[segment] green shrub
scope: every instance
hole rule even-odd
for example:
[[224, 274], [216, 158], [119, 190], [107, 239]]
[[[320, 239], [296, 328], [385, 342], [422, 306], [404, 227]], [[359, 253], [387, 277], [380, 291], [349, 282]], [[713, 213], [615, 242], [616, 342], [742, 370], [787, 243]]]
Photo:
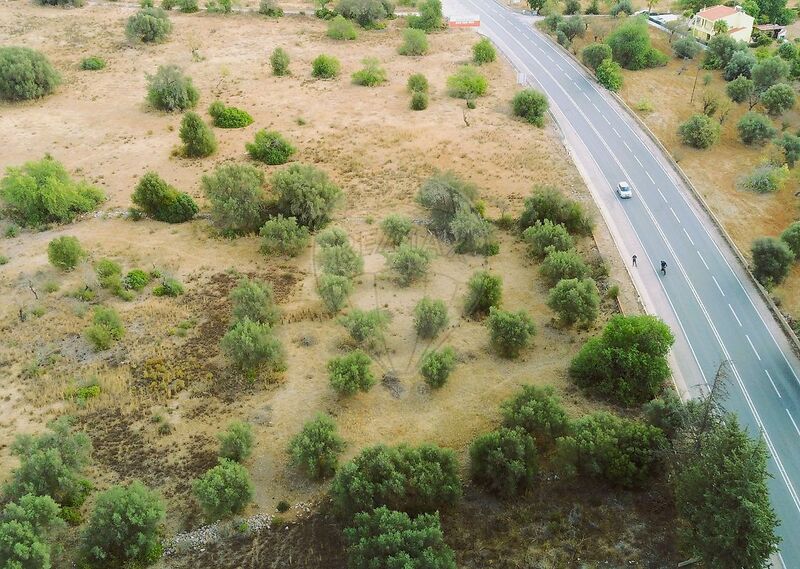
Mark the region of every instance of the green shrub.
[[757, 280], [767, 287], [779, 284], [785, 279], [788, 274], [792, 264], [795, 260], [795, 256], [790, 247], [783, 241], [775, 238], [763, 237], [754, 240], [751, 247], [752, 265], [752, 271]]
[[336, 12], [349, 19], [355, 20], [359, 25], [365, 28], [371, 28], [376, 26], [378, 22], [392, 15], [394, 10], [393, 4], [387, 0], [339, 0], [336, 7]]
[[273, 190], [277, 197], [277, 209], [285, 216], [292, 216], [296, 218], [298, 223], [313, 231], [322, 228], [329, 222], [332, 212], [342, 199], [342, 193], [339, 187], [329, 180], [325, 172], [311, 165], [293, 164], [286, 169], [275, 173], [272, 179]]
[[555, 224], [562, 224], [571, 234], [586, 235], [591, 234], [593, 223], [582, 207], [580, 203], [564, 198], [556, 189], [548, 187], [537, 187], [524, 202], [524, 207], [519, 222], [520, 228], [523, 232], [538, 221], [544, 223], [548, 220]]
[[674, 440], [678, 435], [683, 433], [689, 422], [690, 413], [687, 405], [683, 403], [679, 396], [672, 389], [666, 389], [660, 397], [646, 403], [642, 407], [642, 411], [647, 423], [660, 429], [666, 436], [670, 440]]
[[774, 142], [783, 152], [786, 163], [789, 168], [793, 168], [800, 159], [800, 136], [793, 135], [789, 133], [784, 132], [781, 137], [775, 140]]
[[367, 392], [375, 383], [375, 379], [370, 369], [372, 361], [368, 355], [360, 350], [355, 350], [342, 357], [335, 357], [328, 362], [327, 366], [331, 387], [341, 396], [352, 396], [358, 391]]
[[774, 85], [783, 82], [789, 74], [789, 66], [787, 62], [779, 57], [773, 56], [758, 62], [753, 65], [751, 74], [753, 79], [756, 91], [762, 93]]
[[211, 204], [211, 220], [217, 228], [226, 236], [244, 235], [257, 231], [263, 224], [265, 202], [264, 183], [264, 176], [261, 171], [250, 165], [238, 164], [224, 164], [216, 168], [213, 174], [202, 176], [201, 183], [205, 194]]
[[108, 349], [114, 341], [120, 340], [124, 335], [125, 330], [121, 320], [118, 314], [113, 308], [97, 307], [94, 312], [91, 326], [85, 331], [86, 339], [91, 343], [96, 351], [100, 351]]
[[584, 65], [596, 72], [601, 63], [607, 59], [612, 59], [612, 54], [611, 49], [608, 45], [601, 43], [592, 43], [583, 48], [581, 55], [581, 59]]
[[273, 290], [270, 284], [260, 280], [243, 277], [231, 291], [230, 297], [232, 308], [232, 315], [235, 322], [247, 319], [253, 322], [271, 327], [275, 326], [280, 320], [280, 311], [275, 302]]
[[284, 139], [280, 133], [273, 131], [269, 131], [262, 129], [256, 133], [255, 138], [253, 143], [246, 143], [246, 149], [251, 158], [269, 165], [276, 165], [285, 164], [296, 150], [288, 141]]
[[447, 346], [439, 350], [433, 350], [426, 353], [421, 360], [420, 372], [428, 385], [432, 388], [439, 388], [443, 386], [454, 369], [456, 364], [456, 354], [452, 347]]
[[429, 32], [443, 28], [443, 18], [441, 0], [423, 0], [418, 6], [419, 15], [412, 15], [407, 18], [408, 27], [422, 30]]
[[588, 275], [589, 270], [585, 263], [576, 250], [572, 249], [563, 251], [550, 250], [546, 256], [540, 267], [540, 273], [549, 285], [553, 286], [561, 280], [566, 279], [583, 279]]
[[402, 243], [394, 250], [386, 254], [387, 262], [389, 267], [395, 274], [396, 279], [401, 286], [408, 286], [426, 276], [429, 268], [430, 262], [432, 257], [432, 253], [426, 249], [412, 246], [406, 243]]
[[288, 449], [291, 464], [304, 472], [307, 477], [314, 480], [321, 480], [333, 476], [338, 466], [338, 455], [345, 449], [345, 444], [342, 438], [338, 435], [336, 425], [330, 416], [320, 413], [311, 420], [304, 423], [302, 430], [290, 440]]
[[321, 248], [320, 257], [320, 262], [323, 273], [350, 278], [352, 278], [362, 273], [363, 269], [363, 258], [348, 244]]
[[554, 223], [549, 219], [541, 220], [537, 219], [534, 224], [524, 230], [522, 235], [524, 241], [528, 244], [530, 255], [537, 259], [543, 259], [551, 250], [560, 251], [571, 250], [574, 246], [574, 241], [565, 227], [559, 223]]
[[726, 34], [717, 34], [711, 37], [707, 44], [708, 49], [704, 60], [703, 67], [707, 69], [724, 69], [728, 64], [735, 53], [747, 50], [747, 45], [743, 42], [739, 42]]
[[82, 181], [73, 181], [60, 162], [47, 156], [40, 161], [28, 162], [20, 167], [8, 167], [4, 176], [0, 182], [0, 201], [2, 199], [4, 214], [22, 226], [39, 226], [50, 223], [66, 223], [72, 221], [80, 214], [94, 210], [105, 198], [101, 190]]
[[615, 17], [622, 13], [623, 13], [629, 16], [633, 13], [633, 8], [631, 0], [620, 0], [611, 6], [610, 12], [609, 12], [611, 16]]
[[338, 227], [330, 227], [319, 233], [316, 239], [317, 245], [322, 248], [341, 246], [349, 245], [349, 238], [346, 231]]
[[364, 64], [364, 68], [352, 74], [352, 82], [355, 84], [370, 87], [380, 85], [386, 81], [386, 70], [379, 66], [379, 61], [374, 58], [366, 58], [361, 62]]
[[686, 121], [679, 125], [678, 132], [682, 142], [689, 146], [700, 149], [706, 149], [710, 147], [719, 140], [720, 132], [720, 126], [719, 122], [702, 113], [698, 113], [693, 115]]
[[269, 325], [255, 322], [246, 317], [235, 322], [231, 328], [223, 337], [220, 344], [222, 351], [232, 362], [234, 366], [245, 372], [254, 373], [261, 367], [267, 367], [273, 370], [282, 368], [284, 361], [284, 355], [281, 343], [273, 334]]
[[493, 307], [489, 308], [489, 316], [487, 323], [490, 333], [490, 340], [492, 345], [502, 357], [516, 358], [522, 349], [528, 346], [536, 331], [535, 325], [525, 311], [519, 311], [515, 313]]
[[153, 294], [160, 297], [161, 296], [176, 297], [181, 295], [184, 291], [183, 286], [180, 282], [173, 278], [168, 278], [164, 277], [161, 281], [153, 290]]
[[218, 454], [220, 458], [226, 459], [241, 463], [251, 455], [254, 442], [253, 439], [252, 429], [248, 423], [238, 421], [234, 421], [228, 425], [227, 429], [217, 435], [220, 444], [220, 448]]
[[474, 211], [473, 203], [478, 194], [477, 188], [471, 183], [463, 181], [451, 172], [444, 172], [433, 175], [423, 183], [416, 197], [417, 202], [431, 214], [430, 226], [433, 232], [448, 237], [452, 237], [451, 225], [457, 213], [463, 210]]
[[510, 429], [522, 429], [534, 438], [539, 447], [545, 449], [552, 447], [558, 438], [569, 433], [570, 421], [559, 399], [554, 393], [551, 387], [542, 388], [534, 386], [523, 386], [521, 392], [501, 405], [504, 426]]
[[227, 107], [220, 101], [214, 101], [209, 108], [209, 113], [212, 117], [214, 126], [221, 128], [243, 128], [253, 123], [253, 117], [247, 112], [234, 107]]
[[760, 145], [765, 143], [769, 140], [774, 137], [777, 132], [769, 118], [759, 113], [753, 112], [749, 112], [742, 116], [737, 125], [737, 130], [741, 141], [747, 145]]
[[327, 32], [328, 37], [338, 40], [355, 40], [357, 37], [357, 33], [354, 25], [348, 20], [340, 15], [338, 15], [329, 21]]
[[770, 116], [777, 116], [794, 107], [796, 98], [793, 87], [784, 83], [779, 83], [771, 86], [761, 95], [760, 100]]
[[407, 239], [413, 228], [413, 223], [411, 219], [406, 216], [398, 214], [391, 214], [382, 220], [380, 226], [385, 236], [393, 246], [399, 245]]
[[613, 92], [617, 92], [622, 88], [623, 82], [623, 76], [621, 70], [621, 66], [610, 58], [604, 60], [596, 69], [596, 76], [598, 83]]
[[85, 58], [81, 61], [80, 68], [83, 70], [103, 70], [106, 66], [106, 62], [102, 58], [95, 56], [90, 56], [92, 57]]
[[123, 281], [123, 285], [128, 289], [139, 291], [143, 289], [151, 280], [150, 274], [140, 269], [133, 269], [127, 273]]
[[528, 122], [540, 128], [544, 126], [544, 116], [548, 109], [549, 105], [548, 101], [545, 95], [533, 89], [528, 88], [516, 93], [512, 101], [513, 115], [523, 118]]
[[659, 394], [670, 373], [666, 357], [674, 339], [669, 327], [655, 316], [617, 316], [611, 318], [601, 335], [586, 342], [569, 366], [569, 375], [579, 386], [626, 406], [638, 405], [651, 400]]
[[176, 0], [176, 3], [179, 9], [183, 13], [195, 13], [199, 11], [199, 8], [197, 0]]
[[147, 75], [148, 87], [147, 100], [154, 108], [169, 112], [177, 110], [182, 111], [193, 108], [199, 99], [199, 94], [189, 77], [185, 77], [179, 68], [175, 65], [159, 66], [155, 75]]
[[290, 59], [288, 54], [282, 47], [276, 47], [273, 51], [270, 57], [270, 62], [274, 76], [285, 76], [289, 74], [289, 69]]
[[83, 260], [89, 255], [86, 252], [81, 246], [77, 238], [70, 236], [63, 236], [51, 240], [48, 245], [48, 258], [51, 264], [63, 271], [71, 271]]
[[598, 412], [578, 419], [574, 424], [570, 435], [560, 438], [557, 443], [557, 461], [568, 475], [580, 474], [586, 476], [602, 479], [614, 485], [630, 488], [642, 487], [652, 477], [658, 473], [661, 455], [666, 448], [666, 439], [660, 429], [637, 421], [619, 418], [607, 412]]
[[268, 17], [272, 17], [276, 18], [284, 16], [284, 10], [278, 5], [276, 0], [261, 0], [259, 6], [258, 13], [264, 15]]
[[157, 220], [172, 223], [181, 223], [192, 219], [199, 210], [198, 206], [188, 194], [179, 191], [159, 177], [157, 173], [150, 171], [141, 178], [132, 195], [132, 202], [149, 216]]
[[533, 438], [524, 431], [502, 428], [482, 435], [474, 440], [470, 447], [470, 476], [475, 483], [490, 492], [504, 498], [509, 498], [523, 493], [534, 485], [538, 468], [536, 447]]
[[645, 18], [638, 17], [627, 19], [608, 35], [605, 42], [612, 48], [613, 60], [621, 65], [624, 69], [635, 70], [665, 65], [667, 59], [665, 55], [652, 47]]
[[344, 533], [347, 544], [348, 566], [352, 569], [372, 569], [380, 567], [393, 567], [451, 569], [456, 569], [455, 557], [453, 552], [444, 541], [438, 513], [421, 515], [411, 518], [407, 514], [382, 507], [371, 511], [357, 513], [351, 527], [345, 528]]
[[784, 184], [789, 174], [787, 166], [780, 167], [767, 163], [758, 166], [750, 173], [741, 177], [737, 181], [737, 188], [762, 194], [767, 193], [773, 193], [779, 190]]
[[410, 103], [410, 109], [416, 111], [425, 110], [428, 106], [428, 94], [424, 92], [413, 92]]
[[416, 304], [414, 311], [414, 325], [416, 332], [421, 338], [428, 339], [435, 338], [448, 324], [447, 307], [443, 300], [435, 300], [425, 297]]
[[214, 153], [217, 147], [217, 143], [212, 130], [205, 124], [200, 116], [194, 112], [188, 111], [184, 116], [181, 123], [179, 134], [184, 146], [183, 151], [185, 156], [190, 157], [206, 157]]
[[8, 501], [0, 512], [0, 558], [6, 568], [51, 568], [51, 542], [66, 525], [60, 516], [62, 509], [50, 496], [37, 496], [30, 494], [20, 497], [18, 501]]
[[407, 82], [407, 88], [409, 92], [414, 93], [427, 93], [429, 90], [429, 84], [427, 79], [424, 74], [419, 73], [415, 73], [410, 76]]
[[485, 94], [488, 88], [488, 81], [484, 76], [479, 73], [475, 67], [467, 65], [462, 65], [456, 73], [447, 78], [447, 84], [449, 95], [452, 97], [470, 100]]
[[417, 447], [402, 445], [391, 447], [380, 445], [365, 448], [353, 459], [339, 468], [331, 486], [331, 493], [335, 510], [343, 517], [350, 518], [356, 513], [382, 506], [412, 514], [432, 512], [454, 504], [461, 496], [458, 461], [453, 451], [428, 444], [424, 444]]
[[147, 43], [159, 43], [166, 40], [172, 29], [172, 25], [165, 11], [160, 8], [147, 7], [141, 9], [135, 14], [129, 17], [126, 24], [125, 33], [129, 40]]
[[468, 291], [465, 303], [464, 312], [470, 316], [480, 316], [489, 313], [491, 308], [500, 306], [502, 295], [502, 280], [500, 276], [493, 275], [487, 271], [478, 271], [472, 275], [467, 284]]
[[341, 64], [337, 58], [323, 54], [314, 59], [312, 63], [312, 76], [319, 79], [333, 79], [339, 75]]
[[214, 13], [227, 14], [232, 12], [232, 0], [207, 0], [206, 5], [205, 3], [206, 9], [209, 13]]
[[456, 213], [451, 222], [449, 228], [454, 240], [454, 249], [456, 253], [469, 253], [482, 254], [487, 256], [497, 254], [499, 247], [495, 239], [494, 227], [483, 216], [476, 212], [463, 209]]
[[429, 49], [428, 39], [424, 31], [418, 29], [408, 28], [403, 31], [403, 42], [398, 51], [400, 55], [409, 56], [421, 56], [426, 54]]
[[220, 459], [219, 464], [209, 470], [201, 477], [193, 481], [192, 485], [195, 496], [209, 521], [219, 520], [242, 512], [251, 501], [254, 489], [247, 470], [239, 463], [224, 459]]
[[379, 309], [374, 309], [365, 311], [360, 309], [352, 309], [348, 314], [339, 318], [339, 323], [342, 324], [356, 343], [367, 346], [372, 346], [382, 342], [384, 333], [388, 325], [389, 319], [389, 314]]
[[796, 221], [790, 225], [787, 229], [782, 232], [780, 239], [787, 245], [794, 255], [796, 260], [800, 258], [800, 221]]
[[739, 76], [727, 84], [726, 89], [726, 93], [730, 99], [737, 103], [741, 103], [747, 101], [752, 95], [755, 89], [753, 81], [745, 77]]
[[477, 65], [494, 62], [496, 58], [496, 51], [491, 41], [488, 38], [484, 37], [474, 44], [472, 49], [473, 55], [473, 62]]
[[317, 289], [320, 296], [327, 309], [333, 313], [339, 312], [345, 305], [349, 296], [352, 292], [352, 283], [348, 277], [331, 274], [322, 274], [319, 278]]
[[562, 279], [549, 292], [547, 304], [556, 313], [563, 324], [570, 325], [577, 322], [587, 327], [597, 319], [599, 312], [600, 296], [594, 280], [590, 278], [580, 279]]
[[95, 271], [101, 284], [111, 277], [120, 276], [122, 271], [121, 266], [116, 262], [109, 259], [101, 259], [95, 266]]
[[744, 50], [735, 52], [726, 66], [724, 70], [724, 80], [731, 81], [741, 76], [750, 80], [753, 66], [756, 64], [756, 57], [748, 50]]
[[306, 248], [311, 237], [307, 228], [298, 224], [296, 218], [292, 217], [285, 218], [281, 214], [266, 221], [259, 232], [261, 239], [261, 252], [267, 255], [277, 254], [292, 257], [296, 256]]
[[693, 59], [700, 52], [701, 48], [700, 44], [693, 38], [689, 37], [682, 37], [672, 42], [672, 48], [674, 53], [677, 58], [686, 59]]
[[113, 486], [98, 496], [86, 526], [82, 533], [82, 547], [86, 561], [93, 567], [118, 567], [150, 564], [160, 557], [162, 549], [160, 541], [160, 529], [165, 517], [165, 508], [157, 494], [147, 488], [141, 482], [135, 481], [127, 486]]

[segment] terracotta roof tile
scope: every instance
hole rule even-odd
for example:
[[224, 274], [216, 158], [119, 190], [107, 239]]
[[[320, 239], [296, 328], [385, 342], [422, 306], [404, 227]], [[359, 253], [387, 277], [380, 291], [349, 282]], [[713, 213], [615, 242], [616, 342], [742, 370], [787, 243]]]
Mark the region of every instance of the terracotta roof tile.
[[713, 6], [700, 11], [697, 15], [708, 20], [714, 21], [734, 14], [738, 11], [735, 8], [721, 5]]

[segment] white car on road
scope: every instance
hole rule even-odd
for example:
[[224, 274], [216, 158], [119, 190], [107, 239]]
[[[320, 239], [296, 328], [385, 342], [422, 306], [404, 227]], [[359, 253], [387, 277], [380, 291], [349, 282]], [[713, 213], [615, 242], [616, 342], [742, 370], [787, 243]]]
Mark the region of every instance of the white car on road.
[[632, 198], [632, 190], [629, 184], [624, 181], [622, 181], [617, 184], [616, 191], [617, 195], [622, 199], [627, 199]]

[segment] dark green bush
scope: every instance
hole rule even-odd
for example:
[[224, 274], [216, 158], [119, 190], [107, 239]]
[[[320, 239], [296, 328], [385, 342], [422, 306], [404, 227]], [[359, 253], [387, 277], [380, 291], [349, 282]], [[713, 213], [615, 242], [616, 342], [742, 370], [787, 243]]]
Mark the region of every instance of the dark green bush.
[[523, 493], [533, 486], [538, 469], [536, 446], [532, 437], [524, 431], [501, 428], [500, 429], [481, 435], [474, 440], [470, 447], [470, 476], [475, 483], [490, 492], [504, 498], [509, 498]]
[[719, 122], [706, 115], [698, 112], [679, 125], [678, 132], [682, 142], [689, 146], [700, 149], [706, 149], [710, 147], [719, 140], [720, 132], [720, 126]]
[[559, 251], [551, 249], [546, 256], [540, 267], [540, 272], [550, 286], [555, 286], [560, 280], [567, 279], [582, 279], [588, 276], [589, 270], [579, 253], [574, 249], [563, 251]]
[[780, 236], [781, 241], [785, 243], [794, 254], [796, 260], [800, 259], [800, 221], [796, 221], [784, 230]]
[[176, 4], [182, 13], [195, 13], [199, 11], [198, 0], [176, 0]]
[[175, 65], [159, 66], [155, 75], [147, 75], [148, 87], [147, 100], [154, 108], [170, 112], [176, 110], [183, 111], [194, 107], [199, 99], [199, 94], [192, 82], [191, 78], [184, 76], [180, 69]]
[[407, 82], [407, 89], [412, 93], [427, 93], [429, 90], [429, 84], [427, 79], [424, 74], [419, 73], [415, 73], [410, 76]]
[[525, 311], [519, 311], [515, 313], [492, 307], [489, 310], [489, 316], [487, 323], [490, 333], [490, 342], [501, 356], [509, 358], [516, 358], [522, 349], [528, 346], [537, 329], [533, 322]]
[[338, 455], [345, 449], [345, 444], [342, 438], [338, 435], [336, 425], [330, 416], [320, 413], [311, 420], [306, 422], [300, 432], [291, 439], [288, 449], [292, 465], [301, 470], [310, 478], [314, 480], [326, 479], [334, 474], [338, 466]]
[[253, 123], [253, 118], [247, 112], [234, 107], [227, 107], [220, 101], [214, 101], [209, 108], [209, 113], [212, 117], [214, 126], [221, 128], [243, 128]]
[[52, 265], [64, 271], [71, 271], [82, 261], [89, 255], [86, 252], [79, 243], [78, 239], [72, 236], [63, 236], [51, 240], [48, 245], [48, 259]]
[[251, 279], [244, 276], [230, 294], [232, 309], [232, 314], [234, 321], [240, 321], [245, 319], [271, 327], [275, 326], [280, 320], [280, 311], [275, 302], [272, 286], [268, 283], [258, 279]]
[[781, 240], [767, 237], [754, 239], [751, 247], [752, 269], [753, 274], [759, 282], [768, 287], [781, 283], [787, 276], [792, 264], [795, 260], [795, 256], [788, 244]]
[[772, 86], [785, 80], [789, 73], [789, 66], [787, 62], [779, 57], [773, 56], [755, 63], [752, 68], [752, 78], [757, 92], [763, 93]]
[[498, 253], [499, 246], [496, 240], [493, 226], [478, 212], [462, 209], [456, 213], [451, 222], [449, 228], [454, 240], [454, 249], [456, 253], [469, 253], [480, 254], [490, 256]]
[[390, 243], [394, 246], [399, 245], [407, 239], [413, 228], [413, 223], [411, 219], [406, 216], [398, 214], [390, 214], [381, 221], [380, 226], [384, 234]]
[[421, 338], [428, 339], [435, 338], [448, 324], [447, 307], [443, 300], [435, 300], [425, 297], [416, 304], [414, 311], [414, 326], [417, 333]]
[[379, 61], [375, 58], [366, 58], [361, 62], [364, 64], [364, 68], [352, 74], [352, 82], [355, 84], [370, 87], [380, 85], [386, 81], [386, 70], [379, 66]]
[[27, 494], [14, 501], [8, 501], [0, 512], [0, 558], [6, 568], [52, 568], [50, 542], [54, 541], [60, 531], [66, 526], [60, 516], [62, 509], [50, 496], [38, 496]]
[[444, 26], [442, 10], [441, 0], [424, 0], [417, 5], [419, 15], [412, 15], [407, 18], [408, 27], [422, 30], [429, 32], [440, 29]]
[[274, 76], [285, 76], [289, 74], [289, 67], [290, 59], [288, 54], [282, 47], [276, 47], [273, 51], [270, 57], [270, 62]]
[[129, 17], [126, 24], [125, 33], [129, 40], [147, 43], [159, 43], [165, 41], [172, 29], [172, 25], [165, 11], [161, 8], [147, 7], [141, 9], [135, 14]]
[[349, 296], [352, 292], [352, 283], [348, 277], [331, 274], [323, 274], [319, 278], [317, 289], [320, 296], [327, 309], [333, 313], [339, 312], [346, 304]]
[[745, 77], [740, 76], [728, 83], [726, 87], [726, 93], [730, 99], [737, 103], [741, 103], [746, 101], [751, 97], [754, 92], [755, 87], [753, 81]]
[[262, 129], [256, 133], [255, 138], [253, 143], [246, 143], [246, 149], [251, 158], [269, 165], [276, 165], [285, 164], [296, 150], [288, 141], [284, 139], [280, 133], [273, 131], [269, 131]]
[[312, 76], [319, 79], [332, 79], [338, 76], [340, 71], [341, 65], [338, 59], [332, 56], [322, 54], [313, 60], [312, 65]]
[[338, 15], [329, 21], [327, 32], [328, 37], [338, 40], [355, 40], [357, 37], [357, 33], [353, 23], [341, 15]]
[[523, 211], [519, 221], [520, 229], [524, 232], [527, 228], [532, 226], [538, 221], [543, 223], [548, 220], [555, 224], [562, 224], [571, 234], [586, 235], [591, 234], [593, 223], [579, 203], [563, 197], [556, 189], [548, 187], [536, 187], [531, 196], [525, 199]]
[[611, 48], [607, 45], [602, 43], [593, 43], [586, 46], [581, 53], [581, 59], [583, 63], [595, 72], [604, 60], [612, 58]]
[[380, 21], [385, 19], [393, 14], [394, 8], [393, 4], [388, 0], [339, 0], [336, 7], [336, 12], [342, 15], [346, 18], [354, 20], [361, 26], [365, 28], [372, 28], [377, 26]]
[[467, 284], [468, 292], [465, 301], [464, 312], [470, 316], [480, 316], [489, 313], [491, 308], [500, 306], [502, 295], [502, 280], [500, 276], [493, 275], [487, 271], [477, 271], [470, 279]]
[[188, 194], [179, 191], [159, 177], [157, 173], [150, 171], [141, 178], [132, 195], [132, 202], [148, 215], [157, 220], [172, 223], [181, 223], [192, 219], [199, 210], [198, 206]]
[[181, 123], [179, 134], [184, 146], [183, 151], [185, 156], [190, 157], [206, 157], [214, 153], [217, 147], [217, 143], [212, 130], [205, 124], [200, 116], [196, 113], [190, 111], [185, 113]]
[[666, 64], [668, 58], [652, 46], [648, 31], [646, 18], [638, 17], [627, 19], [608, 35], [605, 41], [611, 47], [614, 61], [619, 63], [624, 69], [635, 70], [659, 66]]
[[403, 42], [398, 51], [400, 55], [409, 56], [421, 56], [426, 54], [429, 49], [428, 39], [424, 31], [418, 29], [408, 28], [403, 31]]
[[643, 405], [642, 411], [648, 423], [660, 429], [668, 439], [673, 440], [688, 426], [690, 414], [687, 405], [683, 403], [676, 393], [671, 388], [664, 391], [663, 395]]
[[143, 289], [151, 280], [150, 274], [140, 269], [133, 269], [127, 273], [123, 281], [123, 285], [128, 289], [139, 291]]
[[195, 496], [209, 521], [213, 521], [228, 517], [242, 512], [252, 499], [254, 489], [247, 470], [240, 464], [231, 460], [221, 459], [219, 464], [206, 472], [203, 476], [193, 481], [192, 485]]
[[612, 92], [617, 92], [622, 88], [623, 82], [623, 76], [621, 70], [621, 66], [610, 58], [604, 60], [596, 69], [596, 76], [598, 83], [602, 85]]
[[584, 326], [588, 326], [595, 321], [599, 313], [600, 297], [597, 287], [593, 279], [589, 278], [579, 279], [575, 278], [560, 280], [549, 292], [547, 304], [556, 313], [563, 324], [570, 325], [577, 322]]
[[292, 216], [296, 218], [298, 223], [313, 231], [322, 228], [329, 222], [332, 212], [342, 199], [342, 190], [330, 180], [325, 172], [311, 165], [293, 164], [286, 169], [275, 173], [272, 179], [273, 190], [277, 196], [277, 209], [285, 216]]
[[452, 97], [470, 100], [485, 94], [488, 88], [488, 80], [482, 75], [478, 71], [475, 67], [468, 65], [462, 65], [456, 73], [447, 78], [448, 93]]
[[92, 57], [85, 58], [81, 61], [80, 68], [83, 70], [103, 70], [106, 66], [106, 62], [102, 58], [95, 56], [90, 56]]
[[266, 367], [273, 370], [282, 368], [284, 364], [284, 355], [283, 348], [280, 342], [273, 334], [269, 325], [252, 321], [246, 317], [236, 321], [228, 332], [223, 336], [220, 345], [223, 352], [237, 368], [250, 374], [255, 373], [260, 367]]
[[430, 262], [432, 257], [432, 253], [426, 249], [419, 247], [415, 247], [406, 243], [401, 243], [397, 248], [390, 252], [386, 253], [387, 263], [390, 269], [394, 272], [397, 282], [402, 286], [408, 286], [426, 276], [429, 268]]
[[554, 223], [548, 219], [540, 220], [536, 219], [535, 223], [523, 231], [523, 239], [529, 246], [529, 251], [532, 257], [539, 259], [543, 259], [551, 250], [560, 251], [565, 251], [574, 248], [574, 241], [565, 227], [559, 223]]
[[755, 55], [748, 50], [744, 50], [735, 52], [726, 66], [724, 70], [724, 80], [731, 81], [741, 76], [750, 80], [753, 66], [757, 63]]
[[352, 396], [358, 391], [367, 392], [375, 383], [375, 378], [370, 369], [372, 360], [366, 353], [360, 350], [355, 350], [342, 357], [336, 357], [330, 360], [327, 365], [330, 383], [334, 390], [341, 396]]
[[783, 152], [786, 163], [789, 168], [793, 168], [800, 159], [800, 137], [789, 133], [784, 132], [781, 137], [775, 140], [774, 142]]
[[672, 42], [672, 48], [676, 57], [683, 59], [692, 59], [701, 51], [701, 46], [693, 37], [682, 37]]
[[420, 372], [428, 385], [432, 388], [439, 388], [443, 386], [456, 365], [456, 353], [452, 347], [447, 346], [439, 350], [433, 350], [426, 353], [421, 360]]
[[80, 214], [94, 210], [106, 198], [101, 190], [82, 181], [73, 181], [61, 163], [48, 156], [39, 161], [26, 163], [20, 167], [8, 167], [4, 176], [0, 182], [0, 201], [2, 199], [4, 214], [22, 226], [39, 226], [50, 223], [66, 223], [72, 221]]
[[310, 236], [307, 228], [298, 224], [296, 218], [292, 217], [285, 218], [281, 214], [266, 221], [259, 232], [261, 239], [261, 252], [268, 255], [277, 254], [293, 257], [299, 254], [309, 244]]
[[244, 235], [257, 231], [263, 224], [265, 203], [264, 176], [261, 171], [250, 165], [238, 164], [225, 164], [218, 167], [213, 174], [202, 176], [201, 183], [205, 194], [211, 204], [211, 219], [215, 226], [226, 236]]
[[707, 44], [708, 49], [705, 58], [703, 66], [707, 69], [724, 69], [728, 64], [735, 53], [747, 50], [747, 44], [743, 42], [739, 42], [727, 34], [717, 34], [711, 37]]
[[551, 448], [559, 437], [566, 435], [569, 431], [570, 421], [559, 399], [551, 387], [523, 386], [521, 392], [501, 405], [504, 426], [511, 429], [522, 429], [533, 437], [540, 448], [545, 449]]
[[432, 176], [423, 183], [416, 197], [417, 202], [431, 214], [430, 226], [433, 232], [445, 236], [452, 237], [451, 225], [456, 215], [459, 211], [465, 210], [470, 212], [474, 211], [474, 201], [477, 197], [478, 191], [474, 185], [459, 178], [451, 172], [442, 172]]
[[252, 452], [253, 443], [254, 445], [252, 430], [249, 424], [238, 421], [234, 421], [228, 425], [227, 429], [217, 435], [220, 444], [219, 457], [237, 462], [242, 462], [250, 456]]
[[368, 346], [377, 344], [382, 342], [384, 333], [388, 325], [389, 319], [389, 314], [379, 309], [374, 309], [365, 311], [360, 309], [353, 309], [346, 315], [339, 318], [339, 323], [342, 324], [356, 343]]
[[549, 105], [548, 101], [545, 95], [533, 89], [528, 88], [516, 93], [512, 101], [513, 115], [523, 118], [528, 122], [539, 127], [544, 127], [544, 116], [548, 109]]
[[771, 116], [777, 116], [794, 107], [796, 99], [793, 86], [783, 83], [779, 83], [771, 86], [761, 95], [760, 100], [767, 112]]
[[764, 194], [777, 192], [784, 185], [789, 174], [787, 166], [779, 167], [769, 163], [765, 163], [757, 167], [750, 173], [740, 177], [736, 184], [738, 189]]
[[424, 92], [413, 92], [410, 103], [410, 109], [416, 111], [425, 110], [428, 106], [428, 94]]
[[737, 130], [741, 141], [747, 145], [761, 145], [765, 143], [776, 135], [777, 131], [768, 117], [762, 114], [754, 112], [749, 112], [741, 117], [737, 124]]
[[615, 17], [622, 13], [623, 13], [629, 16], [633, 13], [633, 8], [631, 0], [620, 0], [611, 6], [610, 15]]

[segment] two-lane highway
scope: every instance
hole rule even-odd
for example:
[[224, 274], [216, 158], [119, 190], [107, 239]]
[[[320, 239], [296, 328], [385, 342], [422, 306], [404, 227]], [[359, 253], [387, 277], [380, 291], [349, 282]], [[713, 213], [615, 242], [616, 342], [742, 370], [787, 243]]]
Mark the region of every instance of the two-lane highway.
[[[533, 85], [548, 95], [553, 112], [578, 167], [584, 177], [623, 256], [638, 255], [640, 266], [630, 271], [648, 310], [661, 316], [676, 331], [677, 341], [672, 353], [677, 378], [684, 380], [686, 390], [695, 396], [710, 384], [722, 362], [729, 362], [731, 381], [726, 404], [752, 432], [762, 432], [771, 455], [770, 469], [774, 477], [770, 484], [772, 502], [781, 521], [782, 559], [786, 568], [800, 568], [800, 500], [796, 488], [800, 488], [800, 380], [797, 375], [800, 364], [765, 304], [730, 249], [662, 152], [610, 95], [571, 58], [531, 26], [531, 19], [512, 12], [492, 0], [445, 0], [445, 12], [480, 15], [482, 33], [488, 36]], [[634, 187], [634, 199], [620, 201], [612, 189], [623, 179]], [[667, 262], [667, 276], [658, 273], [662, 259]]]

